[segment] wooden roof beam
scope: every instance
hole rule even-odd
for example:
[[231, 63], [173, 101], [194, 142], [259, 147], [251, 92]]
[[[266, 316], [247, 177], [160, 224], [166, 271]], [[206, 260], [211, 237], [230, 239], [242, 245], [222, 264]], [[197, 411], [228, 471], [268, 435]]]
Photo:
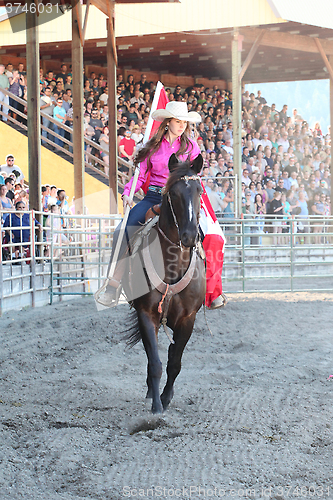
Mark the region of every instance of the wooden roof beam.
[[84, 22], [82, 30], [83, 34], [83, 42], [85, 42], [85, 35], [87, 26], [90, 3], [90, 0], [87, 0], [85, 13]]
[[115, 3], [111, 4], [111, 0], [108, 4], [108, 11], [106, 23], [107, 23], [107, 38], [111, 43], [112, 51], [115, 64], [116, 68], [118, 65], [118, 58], [116, 44], [116, 40], [114, 26], [114, 4]]
[[239, 81], [241, 82], [243, 78], [245, 73], [253, 59], [254, 56], [256, 52], [265, 33], [265, 31], [261, 30], [249, 52], [239, 73]]
[[82, 48], [84, 45], [84, 39], [81, 22], [81, 18], [80, 14], [81, 10], [79, 10], [78, 4], [79, 3], [75, 2], [75, 7], [77, 22], [77, 27], [79, 34], [80, 41]]
[[331, 65], [328, 59], [322, 46], [321, 42], [318, 38], [314, 38], [314, 40], [317, 46], [319, 52], [321, 56], [329, 74], [332, 82], [333, 82], [333, 70]]
[[[318, 53], [318, 48], [314, 38], [298, 35], [293, 35], [289, 33], [272, 31], [264, 29], [264, 34], [261, 41], [261, 45], [283, 49], [312, 53]], [[255, 28], [245, 28], [239, 31], [244, 35], [246, 42], [252, 41], [255, 42], [261, 31], [261, 29]], [[333, 55], [333, 42], [329, 40], [320, 39], [323, 49], [327, 55]]]
[[91, 0], [91, 4], [95, 6], [97, 8], [108, 17], [109, 13], [108, 12], [108, 3], [102, 0]]

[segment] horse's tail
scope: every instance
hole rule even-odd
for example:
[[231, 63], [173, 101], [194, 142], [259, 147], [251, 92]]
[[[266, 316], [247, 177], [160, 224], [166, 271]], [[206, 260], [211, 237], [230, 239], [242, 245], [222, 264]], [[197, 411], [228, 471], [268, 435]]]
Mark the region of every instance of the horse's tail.
[[129, 320], [128, 325], [129, 323], [129, 326], [127, 330], [124, 331], [125, 335], [124, 337], [126, 341], [127, 347], [131, 348], [137, 344], [138, 343], [139, 343], [142, 338], [139, 326], [138, 318], [136, 309], [134, 311], [130, 313]]

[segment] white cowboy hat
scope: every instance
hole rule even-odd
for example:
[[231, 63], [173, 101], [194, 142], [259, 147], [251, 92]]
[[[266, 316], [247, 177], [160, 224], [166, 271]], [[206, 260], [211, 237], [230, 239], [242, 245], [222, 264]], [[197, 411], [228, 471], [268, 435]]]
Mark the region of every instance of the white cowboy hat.
[[201, 123], [201, 116], [196, 112], [192, 111], [188, 112], [187, 106], [186, 102], [175, 101], [167, 102], [165, 109], [158, 109], [152, 113], [152, 117], [154, 120], [162, 122], [165, 118], [174, 118], [179, 120], [197, 123]]

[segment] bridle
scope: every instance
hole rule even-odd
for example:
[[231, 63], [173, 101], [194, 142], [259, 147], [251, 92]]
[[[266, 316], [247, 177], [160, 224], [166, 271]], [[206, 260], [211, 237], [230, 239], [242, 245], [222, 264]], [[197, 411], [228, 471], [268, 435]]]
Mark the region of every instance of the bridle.
[[[179, 225], [177, 219], [172, 203], [172, 202], [169, 191], [167, 191], [164, 186], [162, 190], [162, 195], [167, 195], [167, 199], [169, 204], [170, 210], [173, 217], [174, 223], [177, 229], [178, 237], [178, 243], [175, 243], [170, 240], [161, 229], [159, 225], [158, 224], [158, 229], [159, 231], [166, 240], [170, 243], [178, 247], [182, 252], [183, 250], [183, 246], [181, 242], [179, 229]], [[189, 180], [199, 181], [200, 183], [201, 178], [197, 175], [190, 175], [192, 176], [185, 175], [178, 179], [177, 182], [181, 181], [182, 180], [186, 182], [187, 184]], [[196, 243], [197, 243], [199, 235], [198, 231], [196, 239]]]

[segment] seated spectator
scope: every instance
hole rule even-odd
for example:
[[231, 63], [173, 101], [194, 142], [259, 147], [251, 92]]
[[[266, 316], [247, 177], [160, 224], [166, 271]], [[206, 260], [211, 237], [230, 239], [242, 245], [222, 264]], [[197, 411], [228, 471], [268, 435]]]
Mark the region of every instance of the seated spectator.
[[[325, 205], [326, 197], [324, 194], [320, 195], [319, 193], [315, 193], [311, 208], [312, 214], [313, 215], [325, 217]], [[313, 233], [316, 235], [314, 239], [314, 244], [321, 244], [321, 236], [319, 236], [319, 233], [322, 233], [324, 225], [324, 220], [318, 217], [313, 222]]]
[[[53, 244], [57, 246], [61, 245], [61, 243], [68, 244], [71, 242], [65, 235], [62, 231], [62, 218], [54, 216], [56, 215], [60, 215], [60, 209], [59, 205], [51, 205], [49, 208], [50, 214], [46, 220], [46, 236], [48, 244], [51, 245], [52, 233], [53, 235]], [[61, 248], [55, 248], [53, 257], [57, 257], [61, 255], [62, 251]], [[49, 247], [45, 254], [46, 258], [50, 256], [50, 252]]]
[[208, 193], [207, 193], [213, 209], [217, 216], [221, 215], [227, 205], [227, 202], [222, 199], [218, 192], [218, 188], [217, 186], [212, 179], [209, 179], [210, 184], [209, 185], [210, 189]]
[[248, 187], [251, 181], [251, 178], [249, 176], [249, 172], [247, 168], [244, 168], [242, 174], [242, 182], [244, 183], [246, 187]]
[[243, 148], [242, 157], [241, 161], [246, 163], [247, 165], [248, 163], [248, 161], [250, 157], [249, 150], [250, 149], [246, 146]]
[[275, 189], [275, 190], [285, 194], [287, 193], [287, 189], [284, 186], [284, 180], [283, 178], [279, 178], [277, 185]]
[[297, 194], [295, 185], [292, 185], [290, 190], [288, 190], [286, 194], [286, 198], [290, 205], [290, 210], [293, 215], [298, 214], [299, 210], [298, 207], [299, 207]]
[[[57, 104], [53, 111], [53, 117], [59, 124], [59, 125], [53, 124], [53, 128], [55, 133], [60, 137], [64, 137], [65, 130], [61, 127], [59, 126], [60, 124], [64, 124], [66, 120], [66, 111], [64, 107], [63, 106], [63, 100], [60, 96], [57, 100]], [[60, 138], [55, 136], [54, 139], [55, 144], [59, 146], [59, 147], [63, 147], [63, 142]]]
[[287, 191], [289, 190], [291, 186], [291, 182], [288, 173], [288, 171], [283, 171], [282, 174], [282, 178], [284, 182], [284, 187]]
[[[10, 241], [15, 244], [22, 244], [15, 247], [15, 258], [24, 257], [29, 256], [29, 246], [31, 242], [30, 227], [30, 214], [23, 211], [27, 209], [23, 201], [16, 201], [15, 208], [16, 212], [11, 212], [4, 223], [4, 228], [12, 228], [6, 231], [9, 235]], [[35, 224], [39, 231], [42, 231], [42, 226], [35, 218], [34, 220]], [[23, 245], [26, 243], [27, 245]]]
[[[243, 202], [242, 213], [244, 214], [244, 218], [253, 218], [253, 217], [255, 214], [255, 206], [253, 202], [251, 200], [251, 193], [247, 188], [245, 191], [245, 199]], [[245, 204], [244, 202], [245, 200]]]
[[[274, 194], [273, 199], [270, 203], [267, 210], [267, 213], [276, 217], [272, 218], [273, 232], [274, 234], [278, 233], [282, 233], [282, 225], [281, 216], [280, 218], [278, 217], [283, 215], [283, 206], [281, 200], [281, 192], [275, 190]], [[278, 244], [280, 242], [279, 237], [274, 237], [273, 242], [274, 244]]]
[[231, 146], [231, 141], [232, 140], [228, 139], [225, 141], [225, 145], [223, 147], [224, 151], [225, 151], [229, 154], [230, 154], [231, 159], [233, 156], [233, 148]]
[[119, 146], [119, 151], [121, 158], [122, 158], [127, 161], [132, 161], [134, 156], [135, 148], [136, 145], [134, 140], [132, 139], [131, 138], [131, 131], [129, 130], [125, 130], [125, 134], [124, 138], [120, 141]]
[[25, 205], [25, 209], [28, 210], [29, 208], [29, 197], [28, 188], [27, 190], [21, 189], [20, 191], [19, 189], [15, 196], [14, 201], [15, 199], [15, 205], [18, 201], [22, 201]]
[[[105, 126], [101, 135], [100, 134], [99, 142], [101, 146], [102, 150], [101, 151], [101, 157], [104, 162], [109, 166], [109, 127]], [[105, 166], [105, 174], [109, 176], [109, 168]]]
[[1, 172], [5, 172], [8, 176], [13, 173], [14, 173], [16, 178], [18, 182], [23, 182], [24, 180], [24, 176], [22, 170], [15, 164], [14, 163], [15, 160], [14, 155], [10, 154], [9, 153], [6, 157], [6, 163], [0, 166], [0, 170]]
[[102, 121], [99, 117], [98, 112], [98, 110], [94, 108], [91, 114], [91, 118], [89, 124], [94, 130], [94, 135], [92, 138], [93, 141], [98, 143], [99, 141], [100, 136], [103, 131], [104, 126]]
[[[10, 198], [7, 197], [7, 189], [6, 185], [2, 184], [0, 184], [0, 209], [8, 211], [14, 210], [14, 206]], [[8, 216], [8, 214], [2, 214], [3, 218], [4, 222]]]
[[7, 190], [6, 195], [6, 197], [10, 199], [13, 202], [15, 195], [14, 191], [15, 181], [12, 177], [11, 177], [10, 176], [5, 179], [5, 185]]
[[48, 212], [48, 200], [50, 192], [50, 187], [48, 184], [47, 186], [43, 186], [41, 187], [42, 197], [42, 211], [44, 212]]
[[99, 98], [100, 100], [103, 104], [103, 105], [108, 104], [108, 97], [109, 99], [108, 92], [108, 88], [106, 85], [103, 90], [104, 90], [102, 94], [101, 94]]
[[273, 182], [270, 180], [269, 179], [266, 185], [265, 191], [267, 195], [267, 199], [266, 203], [268, 204], [272, 202], [274, 198], [275, 192], [275, 190], [273, 186]]

